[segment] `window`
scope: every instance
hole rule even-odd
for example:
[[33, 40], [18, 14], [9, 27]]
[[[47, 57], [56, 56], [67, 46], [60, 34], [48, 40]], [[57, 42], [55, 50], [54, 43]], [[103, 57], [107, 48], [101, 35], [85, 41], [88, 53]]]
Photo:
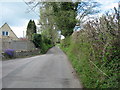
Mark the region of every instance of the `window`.
[[6, 36], [8, 36], [8, 32], [6, 32]]
[[3, 31], [2, 30], [2, 35], [5, 36], [5, 32]]
[[10, 34], [6, 31], [2, 31], [2, 35], [4, 36], [8, 36]]

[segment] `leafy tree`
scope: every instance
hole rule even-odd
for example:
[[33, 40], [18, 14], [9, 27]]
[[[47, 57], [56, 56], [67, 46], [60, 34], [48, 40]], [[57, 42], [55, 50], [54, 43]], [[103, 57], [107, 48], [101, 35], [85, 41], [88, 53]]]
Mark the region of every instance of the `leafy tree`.
[[[41, 2], [41, 3], [39, 2], [32, 6], [36, 7], [39, 3], [40, 9], [40, 22], [42, 30], [40, 31], [45, 32], [46, 36], [52, 39], [52, 40], [54, 44], [55, 40], [53, 36], [53, 35], [57, 36], [54, 34], [58, 32], [56, 30], [55, 28], [55, 32], [53, 28], [55, 27], [59, 30], [61, 30], [61, 34], [65, 36], [65, 37], [69, 36], [73, 33], [73, 29], [76, 25], [76, 23], [80, 23], [81, 23], [84, 18], [89, 15], [91, 15], [99, 12], [97, 11], [99, 10], [95, 10], [95, 7], [100, 6], [98, 5], [101, 5], [96, 2], [91, 2], [91, 0], [89, 1], [83, 2], [80, 0], [76, 0], [79, 2], [74, 2], [71, 0], [70, 1], [72, 2]], [[80, 17], [79, 18], [77, 21], [76, 16]], [[78, 21], [79, 19], [79, 22]]]
[[34, 19], [32, 23], [33, 23], [33, 33], [37, 33], [35, 21], [34, 23]]
[[27, 27], [26, 35], [29, 40], [32, 40], [32, 36], [34, 33], [38, 33], [36, 31], [36, 26], [34, 20], [32, 20], [34, 21], [30, 20]]
[[72, 2], [51, 2], [53, 3], [49, 2], [43, 2], [39, 3], [39, 2], [36, 4], [32, 6], [35, 6], [39, 4], [40, 4], [40, 22], [42, 30], [40, 31], [45, 32], [46, 32], [47, 37], [51, 38], [53, 42], [54, 44], [56, 40], [55, 41], [55, 37], [57, 37], [57, 29], [62, 31], [60, 32], [65, 36], [69, 36], [73, 33], [73, 29], [76, 24], [77, 20], [76, 19], [77, 12], [76, 14], [77, 8], [77, 6], [79, 2], [73, 3], [72, 0], [70, 1]]
[[57, 3], [52, 3], [54, 14], [55, 18], [55, 22], [58, 27], [61, 31], [61, 34], [65, 36], [65, 37], [69, 36], [73, 33], [73, 29], [75, 26], [77, 22], [76, 18], [77, 14], [76, 12], [77, 8], [77, 6], [79, 2], [74, 3], [72, 2], [59, 2]]
[[52, 42], [53, 46], [56, 42], [58, 37], [57, 29], [58, 29], [56, 25], [55, 24], [54, 15], [52, 7], [50, 4], [51, 3], [45, 2], [43, 3], [42, 4], [42, 8], [40, 8], [40, 18], [39, 22], [41, 26], [41, 34], [45, 37], [49, 38]]

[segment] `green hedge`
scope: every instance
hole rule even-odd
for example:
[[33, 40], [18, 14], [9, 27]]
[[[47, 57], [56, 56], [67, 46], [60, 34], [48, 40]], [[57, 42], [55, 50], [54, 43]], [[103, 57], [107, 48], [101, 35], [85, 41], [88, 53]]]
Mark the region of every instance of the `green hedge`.
[[[91, 47], [92, 45], [91, 43], [87, 41], [87, 37], [86, 39], [84, 38], [84, 42], [81, 42], [81, 40], [77, 40], [80, 42], [74, 42], [74, 40], [71, 40], [67, 38], [63, 42], [62, 40], [61, 46], [62, 50], [67, 54], [72, 63], [72, 64], [76, 71], [79, 77], [82, 82], [83, 86], [86, 88], [117, 88], [119, 87], [118, 74], [117, 72], [120, 71], [118, 65], [118, 58], [117, 54], [120, 53], [120, 50], [119, 52], [117, 47], [117, 49], [115, 48], [117, 51], [116, 53], [113, 49], [112, 47], [113, 54], [114, 53], [110, 60], [108, 57], [109, 56], [103, 56], [105, 57], [101, 58], [102, 55], [100, 54], [102, 50], [99, 51], [95, 50]], [[106, 50], [109, 51], [105, 53], [108, 55], [111, 51], [112, 50]], [[86, 36], [80, 36], [79, 38], [81, 37], [82, 39]], [[69, 43], [71, 44], [68, 44]]]
[[33, 39], [32, 40], [36, 47], [36, 48], [40, 48], [42, 54], [46, 53], [47, 52], [49, 48], [53, 47], [53, 45], [50, 39], [41, 35], [42, 34], [33, 34]]

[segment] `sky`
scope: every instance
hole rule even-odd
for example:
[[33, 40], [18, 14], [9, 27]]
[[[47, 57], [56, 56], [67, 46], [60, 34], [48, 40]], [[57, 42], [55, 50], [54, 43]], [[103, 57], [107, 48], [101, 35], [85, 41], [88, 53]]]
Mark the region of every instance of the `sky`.
[[34, 20], [37, 25], [39, 19], [39, 15], [36, 15], [40, 13], [37, 11], [36, 13], [32, 11], [28, 12], [28, 8], [30, 8], [22, 1], [24, 0], [19, 1], [21, 2], [0, 2], [0, 22], [1, 20], [0, 24], [0, 28], [4, 23], [7, 23], [15, 33], [18, 37], [23, 37], [23, 30], [24, 32], [24, 36], [26, 31], [27, 25], [30, 19]]
[[[27, 25], [30, 19], [34, 20], [37, 25], [38, 21], [40, 18], [38, 14], [39, 14], [39, 10], [38, 10], [35, 12], [32, 11], [28, 13], [27, 11], [28, 11], [27, 9], [29, 8], [24, 2], [23, 0], [11, 0], [13, 1], [9, 0], [0, 0], [0, 22], [1, 20], [0, 24], [0, 28], [4, 23], [8, 23], [11, 28], [14, 32], [19, 38], [22, 37], [23, 37], [23, 34], [24, 36], [26, 31]], [[104, 12], [108, 10], [115, 8], [113, 7], [118, 7], [118, 4], [117, 4], [120, 0], [94, 0], [92, 1], [96, 1], [102, 4], [100, 8], [101, 8], [102, 12]], [[24, 35], [23, 33], [24, 30]]]
[[118, 3], [120, 0], [93, 0], [96, 1], [102, 4], [101, 7], [102, 12], [106, 12], [106, 11], [114, 8], [114, 7], [118, 8]]

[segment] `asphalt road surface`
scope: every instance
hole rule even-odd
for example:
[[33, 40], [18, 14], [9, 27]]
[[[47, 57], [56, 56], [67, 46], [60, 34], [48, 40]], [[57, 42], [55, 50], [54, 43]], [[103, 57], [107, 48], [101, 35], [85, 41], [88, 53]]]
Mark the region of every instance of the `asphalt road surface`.
[[47, 54], [43, 55], [36, 56], [28, 58], [18, 59], [11, 60], [5, 61], [2, 62], [2, 88], [82, 88], [82, 87], [77, 77], [75, 72], [67, 58], [67, 57], [58, 47], [54, 47], [48, 51]]

